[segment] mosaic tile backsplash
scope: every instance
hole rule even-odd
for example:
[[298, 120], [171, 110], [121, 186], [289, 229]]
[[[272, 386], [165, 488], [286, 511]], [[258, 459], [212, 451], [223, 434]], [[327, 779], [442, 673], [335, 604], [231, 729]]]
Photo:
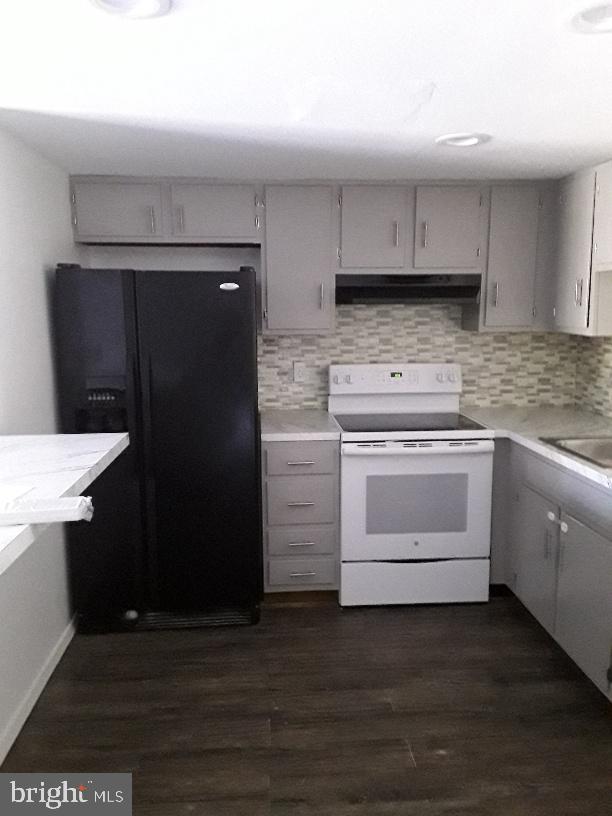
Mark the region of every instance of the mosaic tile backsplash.
[[[545, 404], [570, 405], [575, 403], [576, 383], [576, 368], [581, 338], [550, 333], [481, 334], [461, 330], [461, 306], [451, 305], [366, 305], [340, 306], [336, 308], [336, 332], [328, 336], [267, 336], [258, 338], [260, 408], [327, 408], [327, 370], [330, 363], [437, 362], [457, 362], [463, 366], [463, 403], [490, 406], [512, 403], [521, 406]], [[294, 360], [305, 363], [307, 371], [306, 383], [292, 383], [292, 364]], [[601, 387], [593, 387], [593, 399], [602, 400], [606, 387], [603, 377]], [[601, 355], [612, 357], [612, 344]], [[607, 379], [608, 396], [611, 381]]]
[[576, 386], [576, 403], [583, 407], [612, 417], [612, 338], [580, 338], [578, 348]]

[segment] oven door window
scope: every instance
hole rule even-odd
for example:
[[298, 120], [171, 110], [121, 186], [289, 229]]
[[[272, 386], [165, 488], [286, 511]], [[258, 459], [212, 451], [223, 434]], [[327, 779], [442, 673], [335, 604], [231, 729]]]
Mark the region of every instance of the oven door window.
[[367, 535], [390, 534], [463, 532], [467, 531], [468, 477], [466, 473], [447, 474], [387, 475], [371, 475], [366, 477], [366, 531]]

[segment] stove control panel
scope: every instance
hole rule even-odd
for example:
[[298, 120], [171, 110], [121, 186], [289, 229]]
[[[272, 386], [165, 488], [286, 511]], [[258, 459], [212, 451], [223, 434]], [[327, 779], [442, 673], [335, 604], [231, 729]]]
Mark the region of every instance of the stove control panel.
[[329, 394], [374, 394], [413, 393], [460, 394], [462, 389], [461, 368], [458, 364], [418, 364], [359, 364], [349, 365], [335, 364], [329, 366]]

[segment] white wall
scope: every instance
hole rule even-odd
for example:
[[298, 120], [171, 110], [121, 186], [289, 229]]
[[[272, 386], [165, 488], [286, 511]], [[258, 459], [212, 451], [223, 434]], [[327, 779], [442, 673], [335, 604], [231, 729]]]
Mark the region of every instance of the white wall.
[[4, 132], [0, 131], [0, 168], [2, 180], [0, 187], [0, 318], [0, 434], [50, 432], [55, 429], [55, 413], [48, 302], [49, 298], [49, 275], [57, 261], [75, 259], [71, 233], [67, 174], [44, 159]]
[[[56, 262], [77, 259], [71, 236], [67, 174], [6, 133], [0, 131], [0, 414], [0, 434], [25, 433], [47, 433], [56, 431], [54, 388], [49, 316], [50, 274]], [[71, 633], [63, 529], [54, 525], [0, 577], [0, 763], [27, 716], [48, 676], [69, 640]]]

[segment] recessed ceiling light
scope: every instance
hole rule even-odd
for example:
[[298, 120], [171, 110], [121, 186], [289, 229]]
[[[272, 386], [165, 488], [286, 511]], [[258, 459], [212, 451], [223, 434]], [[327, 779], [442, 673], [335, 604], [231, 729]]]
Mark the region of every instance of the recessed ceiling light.
[[573, 19], [574, 26], [582, 33], [607, 33], [612, 32], [612, 4], [602, 4], [585, 10], [576, 15]]
[[482, 133], [454, 133], [442, 135], [436, 138], [435, 141], [438, 144], [456, 147], [472, 147], [481, 144], [490, 140], [490, 135]]
[[172, 4], [172, 0], [92, 0], [93, 4], [99, 8], [111, 14], [131, 19], [142, 19], [161, 16], [169, 12]]

